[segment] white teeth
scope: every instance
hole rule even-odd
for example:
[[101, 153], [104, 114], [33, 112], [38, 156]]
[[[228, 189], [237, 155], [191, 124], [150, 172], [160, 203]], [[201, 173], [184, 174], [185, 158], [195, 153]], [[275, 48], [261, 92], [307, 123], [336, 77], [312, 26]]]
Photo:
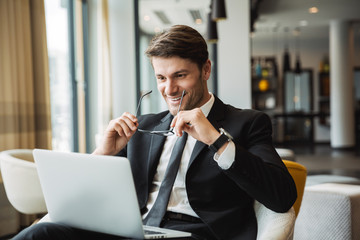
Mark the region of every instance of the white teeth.
[[181, 97], [177, 97], [179, 98], [175, 98], [169, 99], [172, 101], [177, 101], [181, 99]]

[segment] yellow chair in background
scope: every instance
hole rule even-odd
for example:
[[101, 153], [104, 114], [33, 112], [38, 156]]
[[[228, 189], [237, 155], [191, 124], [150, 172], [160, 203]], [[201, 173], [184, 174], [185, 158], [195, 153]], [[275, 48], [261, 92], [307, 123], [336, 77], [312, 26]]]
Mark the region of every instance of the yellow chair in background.
[[307, 171], [306, 167], [296, 162], [287, 160], [283, 160], [283, 161], [287, 168], [289, 172], [293, 178], [296, 185], [297, 191], [297, 199], [293, 206], [296, 216], [297, 216], [300, 210], [300, 208], [304, 192], [305, 184], [306, 183]]

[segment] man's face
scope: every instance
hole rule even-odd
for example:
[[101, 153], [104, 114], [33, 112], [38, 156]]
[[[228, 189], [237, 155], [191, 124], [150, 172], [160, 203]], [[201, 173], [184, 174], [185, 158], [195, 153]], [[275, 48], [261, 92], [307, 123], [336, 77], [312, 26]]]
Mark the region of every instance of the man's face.
[[209, 78], [211, 70], [211, 64], [209, 59], [200, 71], [197, 64], [194, 63], [189, 60], [176, 57], [165, 58], [161, 57], [152, 57], [152, 63], [157, 80], [157, 88], [165, 100], [172, 115], [176, 115], [183, 90], [186, 91], [182, 101], [181, 110], [189, 110], [201, 106], [209, 100], [210, 96], [207, 87], [207, 81]]

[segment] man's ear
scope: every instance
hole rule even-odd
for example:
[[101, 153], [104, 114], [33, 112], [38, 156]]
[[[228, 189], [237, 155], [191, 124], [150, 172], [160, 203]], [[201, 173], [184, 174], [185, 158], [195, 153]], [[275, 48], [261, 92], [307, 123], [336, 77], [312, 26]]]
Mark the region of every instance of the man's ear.
[[208, 80], [210, 78], [211, 70], [211, 61], [208, 59], [204, 65], [203, 68], [203, 72], [204, 80]]

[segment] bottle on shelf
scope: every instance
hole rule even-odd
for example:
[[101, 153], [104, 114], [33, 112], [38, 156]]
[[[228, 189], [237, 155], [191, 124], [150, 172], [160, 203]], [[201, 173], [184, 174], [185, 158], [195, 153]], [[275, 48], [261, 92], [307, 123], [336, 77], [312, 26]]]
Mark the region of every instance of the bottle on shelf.
[[266, 60], [265, 58], [261, 58], [261, 63], [260, 63], [262, 71], [261, 72], [261, 77], [264, 78], [268, 78], [269, 76], [269, 72], [267, 67]]
[[262, 69], [260, 61], [260, 59], [259, 57], [256, 61], [255, 66], [255, 73], [256, 77], [261, 77], [262, 75]]

